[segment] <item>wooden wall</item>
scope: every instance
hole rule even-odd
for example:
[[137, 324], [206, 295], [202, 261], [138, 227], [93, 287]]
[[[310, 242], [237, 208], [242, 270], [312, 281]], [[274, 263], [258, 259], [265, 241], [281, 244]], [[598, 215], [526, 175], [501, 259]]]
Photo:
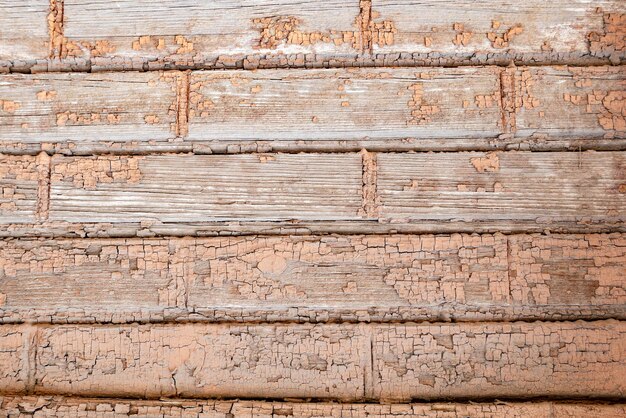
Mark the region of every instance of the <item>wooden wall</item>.
[[396, 0], [260, 1], [0, 0], [0, 417], [368, 417], [625, 417], [626, 411], [626, 8], [622, 0], [570, 0], [506, 2], [491, 0]]

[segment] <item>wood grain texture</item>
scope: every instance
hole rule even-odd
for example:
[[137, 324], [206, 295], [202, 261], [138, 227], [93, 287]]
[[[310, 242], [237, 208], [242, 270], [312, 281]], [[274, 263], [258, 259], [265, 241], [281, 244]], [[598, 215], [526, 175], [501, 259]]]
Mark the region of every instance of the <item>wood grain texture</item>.
[[[578, 137], [615, 139], [626, 137], [626, 72], [623, 67], [574, 67], [564, 68], [542, 67], [518, 69], [515, 73], [514, 91], [509, 97], [507, 110], [515, 107], [515, 115], [511, 117], [512, 129], [518, 137]], [[507, 84], [508, 80], [506, 73], [503, 79], [505, 89], [510, 88]]]
[[113, 399], [104, 399], [40, 396], [0, 396], [0, 412], [12, 418], [22, 418], [31, 417], [34, 412], [37, 418], [68, 416], [76, 418], [120, 418], [125, 417], [148, 418], [247, 418], [251, 417], [264, 418], [290, 417], [297, 418], [335, 417], [358, 418], [373, 416], [384, 418], [401, 417], [444, 418], [460, 418], [464, 417], [485, 418], [507, 417], [516, 418], [534, 417], [539, 418], [567, 417], [582, 418], [621, 418], [626, 412], [626, 407], [622, 404], [549, 402], [444, 403], [385, 404], [349, 404], [257, 401], [175, 400], [153, 401]]
[[271, 141], [327, 140], [342, 141], [417, 138], [495, 138], [502, 132], [502, 112], [500, 104], [500, 68], [487, 68], [327, 70], [293, 71], [288, 70], [249, 72], [195, 72], [191, 75], [189, 140], [196, 141], [226, 140]]
[[395, 54], [399, 59], [420, 57], [426, 61], [446, 63], [451, 57], [463, 58], [473, 63], [513, 61], [517, 63], [538, 62], [578, 61], [584, 58], [609, 58], [614, 64], [624, 60], [626, 52], [624, 41], [624, 8], [620, 0], [598, 0], [591, 2], [583, 0], [559, 0], [548, 2], [537, 0], [510, 3], [487, 0], [472, 1], [408, 0], [372, 0], [372, 9], [382, 19], [391, 21], [396, 29], [391, 42], [373, 42], [374, 54]]
[[207, 3], [193, 0], [185, 0], [172, 4], [165, 3], [157, 5], [148, 1], [117, 0], [112, 3], [107, 1], [64, 0], [64, 27], [65, 45], [59, 57], [89, 60], [92, 68], [147, 69], [187, 66], [206, 66], [214, 68], [242, 66], [245, 59], [250, 67], [266, 55], [287, 55], [292, 58], [288, 61], [304, 62], [304, 56], [313, 54], [322, 62], [346, 56], [353, 59], [361, 49], [360, 12], [358, 1], [332, 0], [321, 5], [314, 1], [295, 2], [284, 0], [271, 1], [249, 0], [244, 3], [222, 0]]
[[26, 0], [17, 2], [8, 0], [1, 0], [0, 5], [0, 73], [2, 68], [11, 65], [20, 66], [20, 61], [29, 62], [38, 59], [43, 59], [48, 56], [50, 39], [47, 22], [50, 0]]
[[74, 74], [70, 73], [29, 75], [15, 74], [3, 76], [0, 83], [0, 99], [13, 104], [11, 109], [0, 110], [0, 141], [6, 149], [18, 151], [40, 150], [54, 151], [60, 142], [63, 149], [71, 149], [82, 143], [97, 143], [108, 144], [109, 151], [125, 147], [137, 149], [138, 143], [152, 141], [171, 142], [176, 136], [177, 112], [177, 97], [176, 80], [179, 73], [154, 73], [141, 73]]
[[446, 151], [514, 149], [543, 150], [617, 150], [626, 148], [625, 76], [621, 67], [532, 67], [506, 68], [491, 67], [380, 69], [217, 71], [127, 73], [6, 75], [0, 84], [0, 152], [17, 153], [55, 152], [68, 155], [163, 152], [193, 152], [199, 154], [286, 151], [356, 151], [365, 148], [371, 151]]
[[337, 325], [316, 326], [308, 325], [232, 325], [187, 325], [90, 327], [62, 326], [42, 329], [39, 338], [46, 343], [38, 348], [35, 369], [35, 390], [40, 393], [71, 393], [79, 395], [120, 396], [151, 398], [166, 396], [199, 397], [248, 397], [259, 398], [310, 397], [348, 400], [362, 398], [363, 392], [365, 351], [369, 345], [360, 327]]
[[[53, 157], [49, 193], [49, 207], [40, 223], [6, 223], [0, 227], [2, 237], [27, 236], [173, 236], [241, 234], [381, 233], [504, 232], [624, 232], [625, 178], [624, 152], [589, 152], [557, 152], [423, 153], [255, 154], [203, 156], [195, 155], [100, 156], [96, 157]], [[45, 195], [48, 190], [45, 176], [37, 190]]]
[[157, 156], [72, 158], [54, 157], [52, 170], [50, 219], [54, 221], [93, 222], [166, 221], [164, 222], [231, 220], [328, 220], [357, 219], [361, 205], [362, 176], [361, 157], [357, 154], [267, 154], [261, 155], [215, 156], [167, 155]]
[[27, 321], [46, 323], [201, 321], [408, 321], [447, 319], [458, 321], [487, 320], [542, 320], [626, 318], [626, 288], [622, 279], [626, 274], [626, 239], [623, 234], [577, 235], [440, 235], [244, 237], [161, 239], [0, 240], [0, 321], [6, 323]]
[[626, 198], [624, 191], [626, 176], [625, 154], [620, 152], [548, 153], [505, 152], [481, 153], [460, 153], [379, 154], [377, 159], [378, 167], [378, 179], [377, 188], [380, 200], [380, 217], [394, 221], [404, 219], [417, 222], [454, 219], [461, 219], [469, 222], [504, 219], [534, 223], [548, 223], [566, 219], [574, 223], [590, 221], [594, 218], [623, 223]]
[[373, 339], [373, 359], [374, 393], [377, 398], [390, 399], [470, 398], [556, 396], [573, 398], [581, 396], [596, 397], [623, 397], [626, 393], [624, 354], [626, 349], [626, 323], [614, 321], [588, 323], [521, 323], [499, 324], [403, 325], [381, 326], [376, 329]]

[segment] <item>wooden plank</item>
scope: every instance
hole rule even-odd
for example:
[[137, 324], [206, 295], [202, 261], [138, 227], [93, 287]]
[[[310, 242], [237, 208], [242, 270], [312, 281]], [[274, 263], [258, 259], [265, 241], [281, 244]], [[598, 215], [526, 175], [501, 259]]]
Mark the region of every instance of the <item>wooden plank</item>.
[[261, 398], [306, 397], [344, 399], [357, 399], [363, 396], [364, 351], [370, 346], [360, 327], [339, 325], [314, 326], [310, 325], [215, 325], [181, 324], [183, 325], [102, 327], [78, 326], [61, 326], [41, 329], [39, 337], [43, 342], [38, 348], [35, 369], [35, 390], [40, 393], [154, 398], [165, 396], [200, 397], [244, 397]]
[[117, 0], [112, 3], [104, 0], [64, 0], [64, 46], [59, 57], [90, 60], [93, 68], [140, 69], [152, 69], [170, 66], [203, 66], [222, 68], [237, 65], [241, 68], [244, 58], [252, 68], [267, 55], [283, 55], [271, 61], [276, 65], [294, 62], [304, 65], [305, 56], [314, 55], [316, 62], [323, 63], [344, 56], [354, 58], [361, 49], [360, 10], [358, 1], [336, 0], [327, 1], [321, 6], [318, 2], [310, 0], [295, 3], [288, 0], [277, 0], [270, 3], [259, 0], [248, 1], [245, 5], [229, 0], [206, 2], [187, 0], [157, 5], [148, 1]]
[[253, 220], [327, 220], [358, 219], [361, 208], [362, 178], [361, 157], [357, 154], [262, 154], [258, 155], [208, 156], [179, 155], [73, 158], [53, 157], [52, 166], [50, 220], [76, 222], [129, 222], [138, 221], [157, 222]]
[[[614, 139], [626, 137], [626, 71], [620, 67], [572, 67], [566, 68], [539, 67], [518, 69], [515, 73], [514, 92], [508, 96], [510, 105], [506, 109], [515, 108], [515, 114], [512, 120], [513, 129], [517, 137], [578, 137]], [[507, 74], [503, 79], [505, 85], [512, 77]]]
[[78, 74], [66, 73], [25, 75], [21, 74], [6, 75], [0, 83], [0, 152], [17, 153], [55, 152], [67, 155], [162, 152], [192, 152], [200, 154], [283, 151], [357, 151], [365, 148], [371, 151], [446, 151], [516, 149], [545, 150], [618, 150], [626, 148], [626, 123], [622, 104], [626, 79], [620, 67], [529, 67], [504, 69], [496, 67], [374, 69], [219, 71]]
[[209, 417], [222, 418], [273, 418], [280, 416], [299, 418], [338, 417], [360, 417], [374, 416], [386, 418], [398, 417], [459, 418], [463, 417], [490, 418], [501, 416], [516, 418], [531, 417], [541, 418], [564, 417], [591, 418], [597, 417], [610, 418], [621, 418], [626, 412], [625, 404], [546, 402], [444, 403], [384, 404], [355, 404], [312, 402], [293, 402], [205, 400], [166, 400], [160, 401], [82, 398], [43, 396], [0, 396], [0, 411], [13, 418], [27, 418], [35, 411], [38, 418], [65, 416], [80, 418], [100, 418], [104, 416], [112, 418], [130, 417], [193, 418]]
[[616, 222], [623, 225], [626, 219], [623, 209], [626, 205], [626, 161], [624, 152], [543, 153], [511, 152], [473, 153], [458, 153], [379, 154], [377, 158], [378, 175], [377, 190], [380, 201], [380, 217], [394, 222], [404, 220], [411, 222], [444, 222], [451, 219], [476, 224], [504, 219], [529, 225], [544, 224], [548, 227], [551, 222], [566, 221], [573, 223]]
[[312, 70], [296, 72], [287, 70], [250, 72], [195, 72], [191, 74], [189, 141], [350, 141], [361, 140], [365, 145], [371, 140], [389, 139], [388, 146], [393, 148], [395, 140], [407, 138], [477, 138], [486, 139], [496, 137], [503, 132], [500, 96], [500, 69], [493, 68], [397, 69]]
[[619, 0], [599, 0], [591, 2], [584, 0], [557, 0], [550, 2], [531, 0], [520, 2], [496, 2], [489, 0], [467, 1], [463, 0], [444, 2], [436, 0], [372, 0], [372, 9], [380, 20], [388, 22], [394, 28], [392, 36], [374, 38], [372, 44], [374, 54], [389, 55], [387, 63], [404, 63], [417, 60], [447, 64], [454, 62], [470, 62], [474, 64], [515, 62], [523, 64], [532, 62], [557, 63], [593, 62], [594, 58], [600, 60], [610, 59], [615, 64], [622, 62], [626, 56], [626, 47], [623, 40], [625, 18], [623, 3]]
[[600, 322], [487, 324], [380, 325], [373, 337], [373, 359], [374, 393], [377, 398], [400, 400], [410, 399], [515, 397], [520, 398], [544, 396], [574, 397], [608, 397], [623, 398], [626, 393], [626, 365], [623, 360], [626, 349], [626, 323], [614, 321]]
[[35, 222], [37, 206], [39, 177], [37, 159], [32, 156], [9, 156], [0, 154], [0, 224], [14, 224]]
[[154, 239], [0, 240], [1, 322], [80, 322], [241, 321], [354, 321], [433, 320], [449, 318], [459, 321], [490, 320], [542, 320], [626, 318], [626, 287], [622, 279], [626, 274], [626, 239], [624, 234], [576, 235], [465, 235], [441, 235], [237, 237]]
[[179, 73], [156, 73], [127, 73], [81, 74], [66, 73], [29, 75], [15, 74], [3, 76], [0, 82], [0, 99], [12, 105], [2, 111], [0, 106], [0, 141], [6, 149], [15, 149], [23, 152], [31, 149], [53, 151], [61, 144], [60, 150], [71, 149], [82, 143], [106, 143], [109, 150], [137, 149], [138, 143], [154, 141], [170, 141], [177, 136], [177, 78]]
[[0, 69], [4, 66], [20, 66], [20, 61], [26, 64], [38, 59], [48, 58], [50, 37], [47, 22], [50, 4], [50, 0], [26, 0], [18, 2], [7, 0], [1, 0], [0, 5]]

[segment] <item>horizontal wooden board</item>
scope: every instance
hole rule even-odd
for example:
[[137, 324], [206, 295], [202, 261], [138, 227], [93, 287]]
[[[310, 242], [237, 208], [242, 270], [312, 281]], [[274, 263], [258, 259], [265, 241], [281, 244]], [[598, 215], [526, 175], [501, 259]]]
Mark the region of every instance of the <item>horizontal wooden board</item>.
[[546, 150], [626, 150], [626, 126], [623, 102], [626, 79], [621, 67], [523, 67], [506, 69], [495, 67], [363, 69], [220, 71], [79, 74], [73, 73], [7, 75], [0, 80], [0, 152], [19, 153], [54, 152], [69, 155], [162, 152], [192, 152], [200, 154], [284, 151], [357, 151], [364, 148], [373, 151], [441, 150], [445, 151], [515, 149]]
[[373, 385], [376, 398], [402, 400], [414, 399], [455, 398], [527, 397], [542, 396], [575, 397], [583, 396], [623, 398], [626, 393], [626, 365], [623, 360], [626, 349], [626, 322], [609, 321], [589, 323], [578, 322], [570, 323], [450, 324], [378, 326], [373, 337]]
[[189, 129], [189, 141], [239, 140], [249, 141], [320, 140], [342, 141], [416, 138], [494, 138], [503, 132], [500, 96], [500, 68], [416, 69], [375, 69], [291, 71], [287, 70], [250, 72], [195, 72], [191, 74]]
[[41, 393], [70, 393], [81, 395], [144, 397], [178, 396], [187, 397], [309, 397], [351, 400], [363, 397], [365, 353], [369, 344], [360, 327], [337, 325], [316, 326], [306, 325], [251, 325], [200, 325], [188, 324], [172, 326], [87, 327], [63, 326], [42, 329], [39, 338], [46, 343], [38, 348], [35, 369], [36, 382], [35, 390]]
[[171, 222], [229, 220], [328, 220], [357, 219], [362, 206], [362, 174], [361, 157], [357, 154], [262, 154], [258, 155], [214, 156], [169, 155], [153, 156], [74, 158], [54, 157], [52, 162], [50, 212], [50, 219], [54, 221], [87, 222], [124, 222], [141, 220]]
[[178, 73], [155, 73], [142, 73], [73, 74], [69, 73], [26, 75], [18, 74], [4, 75], [0, 80], [0, 102], [4, 101], [12, 104], [9, 109], [0, 107], [0, 141], [4, 144], [17, 144], [6, 148], [29, 150], [33, 148], [30, 144], [37, 144], [39, 149], [52, 150], [58, 142], [70, 149], [77, 143], [121, 143], [136, 149], [139, 142], [171, 140], [176, 137], [177, 113], [177, 91], [176, 84]]
[[[159, 398], [163, 396], [184, 397], [316, 398], [348, 401], [365, 400], [459, 399], [507, 397], [513, 398], [550, 397], [619, 399], [625, 396], [623, 355], [626, 345], [626, 322], [610, 320], [589, 322], [556, 322], [388, 324], [324, 324], [237, 325], [217, 324], [139, 325], [65, 325], [36, 327], [36, 333], [27, 338], [21, 351], [37, 353], [28, 357], [28, 371], [16, 384], [26, 380], [33, 393], [52, 395], [69, 393], [80, 396]], [[10, 345], [14, 334], [26, 332], [31, 326], [2, 326], [11, 331], [3, 343]]]
[[206, 2], [183, 0], [173, 4], [156, 4], [146, 1], [117, 0], [113, 3], [106, 1], [64, 0], [64, 45], [60, 58], [90, 59], [94, 67], [133, 69], [160, 68], [167, 66], [198, 66], [223, 67], [241, 65], [244, 59], [251, 60], [251, 65], [265, 55], [279, 54], [292, 56], [304, 66], [304, 55], [313, 54], [328, 61], [345, 55], [353, 58], [362, 49], [359, 1], [335, 0], [320, 3], [310, 0], [299, 2], [280, 0], [269, 3], [261, 0], [252, 0], [243, 4], [229, 0]]
[[[42, 212], [44, 223], [4, 224], [0, 229], [1, 236], [124, 236], [258, 234], [348, 233], [517, 232], [622, 232], [625, 226], [624, 217], [626, 174], [623, 152], [539, 152], [376, 153], [307, 154], [169, 155], [75, 157], [54, 156], [52, 160], [49, 207]], [[47, 173], [41, 172], [39, 191], [47, 201]]]
[[[515, 115], [511, 117], [515, 135], [519, 137], [570, 137], [605, 138], [609, 139], [626, 138], [626, 72], [623, 67], [571, 67], [567, 68], [537, 67], [520, 69], [515, 72], [515, 91], [508, 95], [510, 105], [507, 110], [515, 106]], [[503, 79], [506, 91], [512, 89], [508, 83], [511, 77], [506, 73]]]
[[394, 221], [403, 219], [418, 222], [454, 219], [478, 222], [507, 219], [512, 221], [543, 222], [548, 223], [567, 219], [574, 223], [593, 218], [602, 218], [622, 223], [626, 220], [623, 208], [626, 207], [626, 155], [622, 152], [544, 153], [511, 152], [470, 153], [452, 153], [430, 154], [426, 153], [404, 154], [381, 153], [377, 156], [378, 176], [377, 189], [380, 200], [380, 217]]
[[455, 57], [475, 63], [514, 61], [518, 63], [533, 62], [575, 62], [587, 57], [610, 58], [613, 63], [620, 63], [626, 56], [626, 49], [623, 41], [625, 17], [623, 3], [619, 0], [596, 0], [592, 2], [584, 0], [557, 0], [549, 2], [538, 0], [529, 0], [522, 2], [496, 2], [489, 0], [468, 1], [464, 0], [442, 2], [438, 0], [372, 0], [372, 9], [381, 20], [390, 21], [395, 30], [389, 43], [384, 37], [372, 43], [374, 54], [397, 54], [399, 60], [406, 56], [416, 55], [425, 60], [446, 62]]
[[0, 240], [0, 322], [74, 322], [247, 321], [373, 321], [453, 319], [457, 321], [488, 319], [509, 320], [626, 318], [626, 241], [624, 234], [562, 235], [441, 235], [241, 237], [162, 239]]
[[36, 221], [36, 216], [38, 193], [38, 181], [39, 177], [38, 173], [36, 157], [30, 156], [10, 156], [0, 154], [0, 224], [27, 223]]
[[467, 417], [482, 418], [492, 418], [500, 416], [515, 418], [533, 417], [540, 418], [566, 417], [587, 418], [621, 418], [626, 412], [625, 404], [548, 402], [441, 403], [388, 404], [356, 404], [309, 402], [278, 402], [264, 401], [168, 400], [158, 401], [80, 398], [43, 396], [0, 396], [0, 411], [13, 418], [27, 418], [35, 411], [38, 418], [65, 416], [80, 418], [116, 418], [127, 417], [158, 418], [201, 418], [205, 417], [218, 418], [274, 418], [278, 416], [301, 418], [334, 417], [359, 418], [373, 416], [385, 418], [402, 417], [455, 418]]
[[17, 2], [8, 0], [1, 0], [0, 5], [0, 68], [4, 65], [15, 65], [17, 61], [29, 61], [46, 58], [49, 53], [49, 43], [50, 37], [47, 22], [50, 4], [50, 0], [25, 0]]

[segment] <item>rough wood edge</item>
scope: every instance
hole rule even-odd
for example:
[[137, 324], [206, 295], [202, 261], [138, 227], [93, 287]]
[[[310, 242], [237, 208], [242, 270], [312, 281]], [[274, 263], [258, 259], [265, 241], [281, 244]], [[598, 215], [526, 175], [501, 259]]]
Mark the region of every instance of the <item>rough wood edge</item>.
[[317, 416], [325, 412], [334, 417], [352, 417], [367, 414], [384, 414], [389, 417], [395, 416], [414, 417], [464, 417], [469, 413], [476, 418], [492, 416], [496, 413], [524, 414], [534, 410], [537, 418], [547, 418], [566, 413], [591, 417], [599, 413], [604, 417], [617, 417], [626, 412], [626, 403], [620, 403], [551, 401], [525, 402], [455, 402], [394, 404], [354, 403], [339, 404], [335, 403], [310, 403], [305, 400], [278, 401], [256, 400], [221, 400], [165, 399], [156, 401], [113, 398], [89, 398], [54, 396], [18, 396], [0, 396], [0, 410], [12, 417], [29, 417], [33, 415], [53, 416], [61, 409], [67, 408], [78, 411], [86, 417], [98, 417], [102, 414], [109, 414], [113, 417], [146, 417], [152, 414], [168, 418], [180, 417], [183, 412], [189, 418], [198, 418], [209, 411], [225, 418], [250, 417], [254, 412], [269, 417], [279, 417], [310, 418], [306, 409], [314, 410]]

